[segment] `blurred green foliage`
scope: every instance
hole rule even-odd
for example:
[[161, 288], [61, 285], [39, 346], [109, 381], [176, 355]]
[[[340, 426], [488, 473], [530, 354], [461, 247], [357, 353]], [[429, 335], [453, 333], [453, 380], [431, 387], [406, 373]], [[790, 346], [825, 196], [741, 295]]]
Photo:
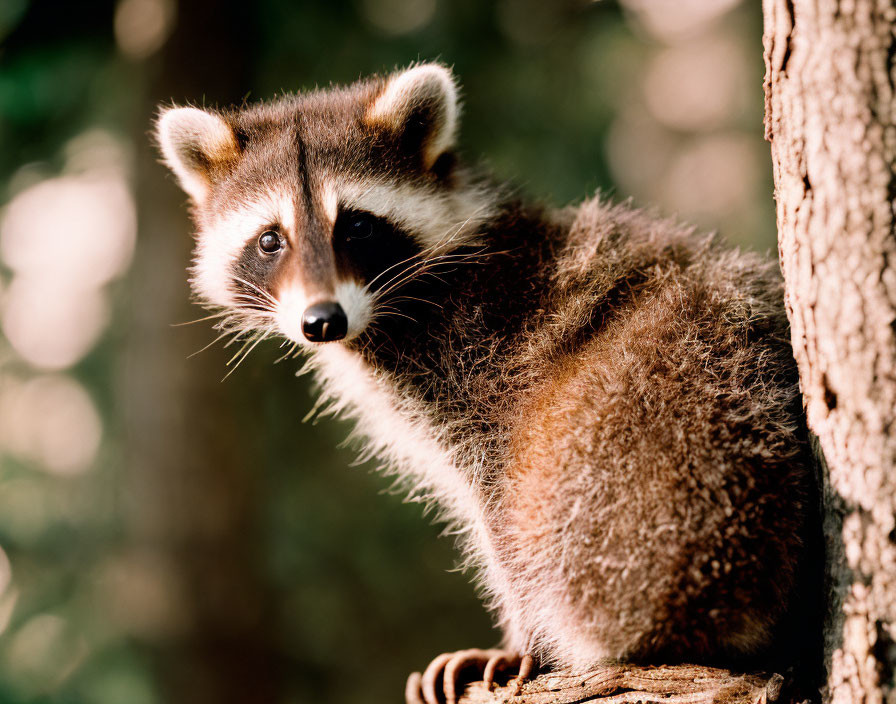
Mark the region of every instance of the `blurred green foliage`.
[[[154, 100], [205, 103], [204, 93], [171, 94], [183, 75], [213, 74], [225, 55], [196, 52], [175, 66], [164, 59], [181, 21], [205, 11], [245, 20], [229, 26], [241, 69], [237, 86], [224, 74], [215, 78], [233, 97], [255, 100], [435, 58], [453, 66], [465, 90], [462, 152], [530, 192], [560, 206], [601, 190], [618, 195], [607, 144], [626, 107], [644, 111], [636, 89], [662, 42], [615, 2], [512, 0], [333, 0], [326, 2], [263, 0], [257, 3], [191, 5], [149, 0], [108, 1], [2, 0], [0, 9], [0, 203], [69, 168], [71, 140], [97, 128], [117, 139], [141, 215], [135, 273], [107, 287], [112, 320], [91, 352], [63, 372], [86, 389], [103, 422], [103, 441], [89, 469], [69, 476], [49, 473], [32, 459], [0, 446], [0, 545], [11, 563], [11, 580], [0, 596], [0, 703], [156, 704], [185, 701], [400, 702], [404, 677], [442, 650], [494, 645], [498, 640], [467, 576], [452, 570], [457, 556], [416, 504], [405, 504], [370, 464], [349, 470], [355, 451], [340, 445], [350, 427], [334, 419], [301, 424], [315, 397], [309, 379], [295, 379], [295, 361], [271, 365], [280, 353], [275, 344], [260, 348], [222, 385], [228, 355], [217, 347], [189, 360], [185, 355], [213, 338], [207, 325], [172, 329], [187, 314], [186, 262], [188, 225], [184, 208], [172, 211], [170, 238], [179, 238], [165, 274], [145, 264], [157, 246], [143, 229], [146, 215], [184, 201], [149, 149]], [[147, 367], [138, 361], [149, 340], [172, 350], [170, 366], [151, 370], [191, 399], [154, 412], [178, 426], [180, 435], [147, 435], [163, 457], [166, 443], [184, 443], [214, 470], [216, 458], [202, 459], [204, 447], [220, 441], [232, 457], [238, 482], [159, 470], [160, 483], [201, 482], [224, 494], [225, 532], [167, 537], [166, 523], [190, 533], [182, 513], [204, 514], [201, 504], [166, 503], [164, 490], [147, 488], [155, 455], [134, 439], [148, 432], [128, 409]], [[726, 129], [741, 129], [762, 154], [758, 9], [740, 7], [717, 22], [756, 50], [748, 69], [757, 87]], [[734, 237], [760, 249], [774, 244], [769, 177], [762, 175], [739, 206], [706, 224], [745, 223], [740, 212], [760, 213]], [[170, 13], [157, 47], [129, 48], [124, 6], [150, 27], [152, 6]], [[44, 373], [0, 338], [0, 391]], [[229, 669], [241, 661], [259, 686], [228, 690]], [[700, 136], [667, 129], [669, 149]], [[9, 267], [0, 269], [0, 297], [14, 276]], [[229, 565], [209, 581], [190, 571], [217, 573], [223, 559]], [[631, 155], [650, 171], [650, 154]], [[229, 625], [227, 603], [240, 605]], [[183, 490], [192, 501], [206, 489]]]

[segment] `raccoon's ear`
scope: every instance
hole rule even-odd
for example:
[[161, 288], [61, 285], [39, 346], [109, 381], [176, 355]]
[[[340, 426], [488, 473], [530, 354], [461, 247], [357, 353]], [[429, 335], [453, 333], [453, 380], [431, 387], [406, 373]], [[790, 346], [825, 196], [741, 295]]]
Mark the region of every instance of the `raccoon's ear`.
[[459, 115], [458, 89], [451, 71], [440, 64], [421, 64], [391, 76], [379, 94], [366, 111], [365, 122], [372, 127], [386, 128], [397, 135], [403, 148], [420, 154], [424, 168], [428, 170], [435, 164], [439, 157], [454, 146]]
[[198, 204], [204, 202], [215, 176], [239, 156], [239, 145], [232, 129], [226, 121], [214, 113], [190, 107], [175, 107], [164, 110], [160, 115], [156, 127], [157, 139], [166, 162], [177, 177], [183, 189]]

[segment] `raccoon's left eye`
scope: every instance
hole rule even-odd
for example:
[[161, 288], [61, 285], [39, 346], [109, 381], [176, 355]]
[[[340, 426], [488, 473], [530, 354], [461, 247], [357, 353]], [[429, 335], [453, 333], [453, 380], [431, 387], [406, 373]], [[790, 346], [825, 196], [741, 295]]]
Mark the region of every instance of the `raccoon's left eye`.
[[377, 226], [377, 222], [375, 218], [364, 213], [353, 213], [348, 223], [346, 233], [347, 239], [352, 240], [362, 240], [371, 238], [376, 234]]
[[267, 254], [271, 254], [275, 253], [281, 249], [281, 241], [279, 235], [272, 231], [266, 231], [258, 238], [258, 246], [261, 251]]

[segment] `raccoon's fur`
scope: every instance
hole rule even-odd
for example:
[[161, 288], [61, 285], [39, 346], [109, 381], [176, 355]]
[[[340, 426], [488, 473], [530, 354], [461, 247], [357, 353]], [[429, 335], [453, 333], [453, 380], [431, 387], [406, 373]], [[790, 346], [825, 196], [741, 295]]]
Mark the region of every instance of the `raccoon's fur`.
[[[454, 78], [440, 65], [423, 64], [395, 74], [234, 110], [164, 109], [158, 135], [164, 156], [192, 200], [198, 233], [192, 284], [203, 303], [229, 312], [225, 325], [285, 336], [306, 350], [332, 408], [353, 415], [372, 452], [406, 480], [411, 491], [435, 500], [459, 533], [465, 558], [477, 571], [512, 652], [534, 655], [542, 664], [581, 669], [602, 660], [734, 662], [770, 652], [782, 635], [806, 561], [813, 487], [797, 380], [777, 267], [756, 255], [725, 249], [712, 236], [597, 199], [558, 212], [533, 206], [460, 166], [454, 152], [458, 105]], [[318, 324], [308, 311], [321, 304], [346, 315]]]

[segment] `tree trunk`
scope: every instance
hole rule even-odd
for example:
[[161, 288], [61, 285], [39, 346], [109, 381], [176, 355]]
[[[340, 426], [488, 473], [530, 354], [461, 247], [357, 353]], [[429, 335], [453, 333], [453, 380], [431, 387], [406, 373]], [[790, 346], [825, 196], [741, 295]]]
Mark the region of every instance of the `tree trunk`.
[[837, 702], [894, 702], [893, 675], [896, 656], [893, 627], [896, 622], [896, 557], [894, 522], [896, 431], [896, 245], [894, 222], [896, 139], [893, 60], [896, 13], [892, 0], [764, 0], [766, 80], [766, 137], [771, 143], [775, 177], [780, 255], [786, 281], [787, 305], [810, 429], [817, 435], [828, 465], [823, 477], [829, 612], [825, 628], [827, 699]]
[[148, 94], [135, 129], [139, 146], [137, 182], [141, 234], [134, 272], [134, 290], [123, 396], [131, 455], [127, 470], [127, 512], [133, 551], [152, 556], [151, 564], [168, 577], [171, 622], [153, 624], [158, 634], [144, 642], [157, 669], [161, 699], [168, 704], [268, 704], [279, 700], [276, 640], [266, 587], [257, 570], [259, 562], [253, 529], [257, 521], [254, 496], [258, 473], [239, 444], [230, 386], [220, 384], [227, 353], [219, 348], [205, 352], [201, 359], [187, 359], [210, 340], [207, 326], [172, 328], [172, 324], [204, 315], [188, 302], [184, 273], [191, 245], [183, 194], [160, 165], [158, 151], [148, 138], [149, 119], [161, 103], [201, 96], [210, 102], [238, 103], [248, 82], [251, 14], [246, 7], [203, 0], [179, 3], [177, 29], [159, 54], [147, 64]]

